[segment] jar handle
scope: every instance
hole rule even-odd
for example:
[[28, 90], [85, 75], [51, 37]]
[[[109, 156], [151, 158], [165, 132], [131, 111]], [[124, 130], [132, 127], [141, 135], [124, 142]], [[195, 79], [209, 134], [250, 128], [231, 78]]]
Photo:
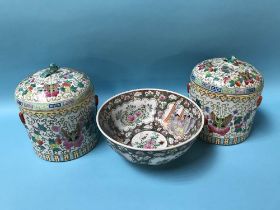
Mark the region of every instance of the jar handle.
[[189, 94], [190, 90], [190, 85], [191, 87], [190, 83], [187, 83], [187, 91]]
[[24, 116], [22, 112], [19, 112], [19, 117], [21, 121], [24, 125], [26, 124]]
[[57, 72], [58, 71], [60, 67], [53, 63], [52, 63], [48, 66], [50, 67], [46, 69], [40, 76], [44, 78], [48, 77], [53, 74]]
[[96, 108], [98, 106], [99, 100], [98, 95], [95, 95], [95, 102]]
[[259, 107], [262, 101], [263, 97], [260, 95], [258, 98], [256, 103], [257, 107]]

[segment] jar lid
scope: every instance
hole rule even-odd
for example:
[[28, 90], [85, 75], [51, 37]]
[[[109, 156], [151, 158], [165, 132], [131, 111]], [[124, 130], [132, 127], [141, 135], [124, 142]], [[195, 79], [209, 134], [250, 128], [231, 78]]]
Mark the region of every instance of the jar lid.
[[94, 91], [91, 83], [88, 77], [83, 73], [67, 68], [63, 67], [59, 67], [55, 64], [51, 64], [50, 67], [39, 71], [28, 77], [19, 83], [16, 89], [15, 94], [16, 99], [18, 104], [22, 107], [33, 110], [49, 110], [58, 109], [62, 107], [69, 106], [73, 104], [82, 99], [88, 95], [89, 91]]
[[219, 93], [236, 95], [237, 94], [247, 95], [256, 92], [261, 92], [263, 88], [263, 78], [259, 71], [255, 67], [248, 63], [241, 61], [233, 56], [230, 58], [216, 58], [210, 59], [203, 61], [194, 67], [191, 76], [191, 80], [195, 83], [213, 92]]

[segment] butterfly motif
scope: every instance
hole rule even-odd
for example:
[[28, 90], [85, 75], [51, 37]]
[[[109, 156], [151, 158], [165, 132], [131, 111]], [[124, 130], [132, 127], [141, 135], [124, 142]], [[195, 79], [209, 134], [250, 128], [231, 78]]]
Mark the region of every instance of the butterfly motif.
[[70, 142], [74, 142], [78, 140], [80, 138], [81, 134], [81, 127], [79, 123], [78, 123], [75, 130], [70, 132], [65, 130], [65, 129], [62, 128], [61, 131], [64, 137]]
[[208, 127], [209, 131], [215, 133], [219, 134], [223, 136], [230, 131], [230, 126], [229, 125], [233, 117], [231, 114], [225, 117], [220, 117], [216, 116], [214, 112], [212, 111], [210, 114], [210, 118], [211, 120], [208, 125]]

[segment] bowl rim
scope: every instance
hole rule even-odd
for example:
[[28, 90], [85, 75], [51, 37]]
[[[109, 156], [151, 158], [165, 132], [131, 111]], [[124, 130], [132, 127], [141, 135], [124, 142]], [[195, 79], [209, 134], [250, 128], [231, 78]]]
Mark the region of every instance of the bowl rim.
[[[163, 89], [151, 88], [141, 88], [139, 89], [134, 89], [127, 91], [122, 92], [115, 95], [106, 100], [99, 108], [96, 115], [96, 120], [97, 126], [101, 133], [110, 141], [120, 146], [137, 151], [148, 151], [146, 152], [161, 151], [168, 150], [183, 146], [184, 145], [190, 142], [197, 137], [202, 130], [204, 126], [204, 118], [205, 118], [202, 110], [195, 102], [188, 97], [176, 92], [168, 90]], [[102, 109], [108, 102], [121, 95], [122, 95], [133, 92], [142, 91], [150, 91], [148, 90], [157, 91], [161, 91], [166, 92], [180, 96], [194, 104], [196, 106], [200, 113], [202, 118], [202, 122], [200, 127], [195, 134], [191, 138], [186, 141], [180, 143], [176, 145], [168, 147], [157, 149], [151, 149], [137, 148], [123, 144], [115, 140], [106, 134], [101, 127], [98, 120], [100, 113]]]

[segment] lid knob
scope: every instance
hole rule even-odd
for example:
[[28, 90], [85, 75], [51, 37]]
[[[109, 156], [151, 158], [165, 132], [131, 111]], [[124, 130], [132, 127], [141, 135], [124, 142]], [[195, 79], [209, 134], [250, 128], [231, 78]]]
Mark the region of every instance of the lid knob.
[[233, 63], [238, 59], [234, 56], [231, 56], [228, 60], [227, 58], [228, 62]]
[[41, 77], [45, 78], [57, 72], [60, 67], [53, 63], [52, 63], [48, 66], [50, 67], [46, 69], [41, 75]]

